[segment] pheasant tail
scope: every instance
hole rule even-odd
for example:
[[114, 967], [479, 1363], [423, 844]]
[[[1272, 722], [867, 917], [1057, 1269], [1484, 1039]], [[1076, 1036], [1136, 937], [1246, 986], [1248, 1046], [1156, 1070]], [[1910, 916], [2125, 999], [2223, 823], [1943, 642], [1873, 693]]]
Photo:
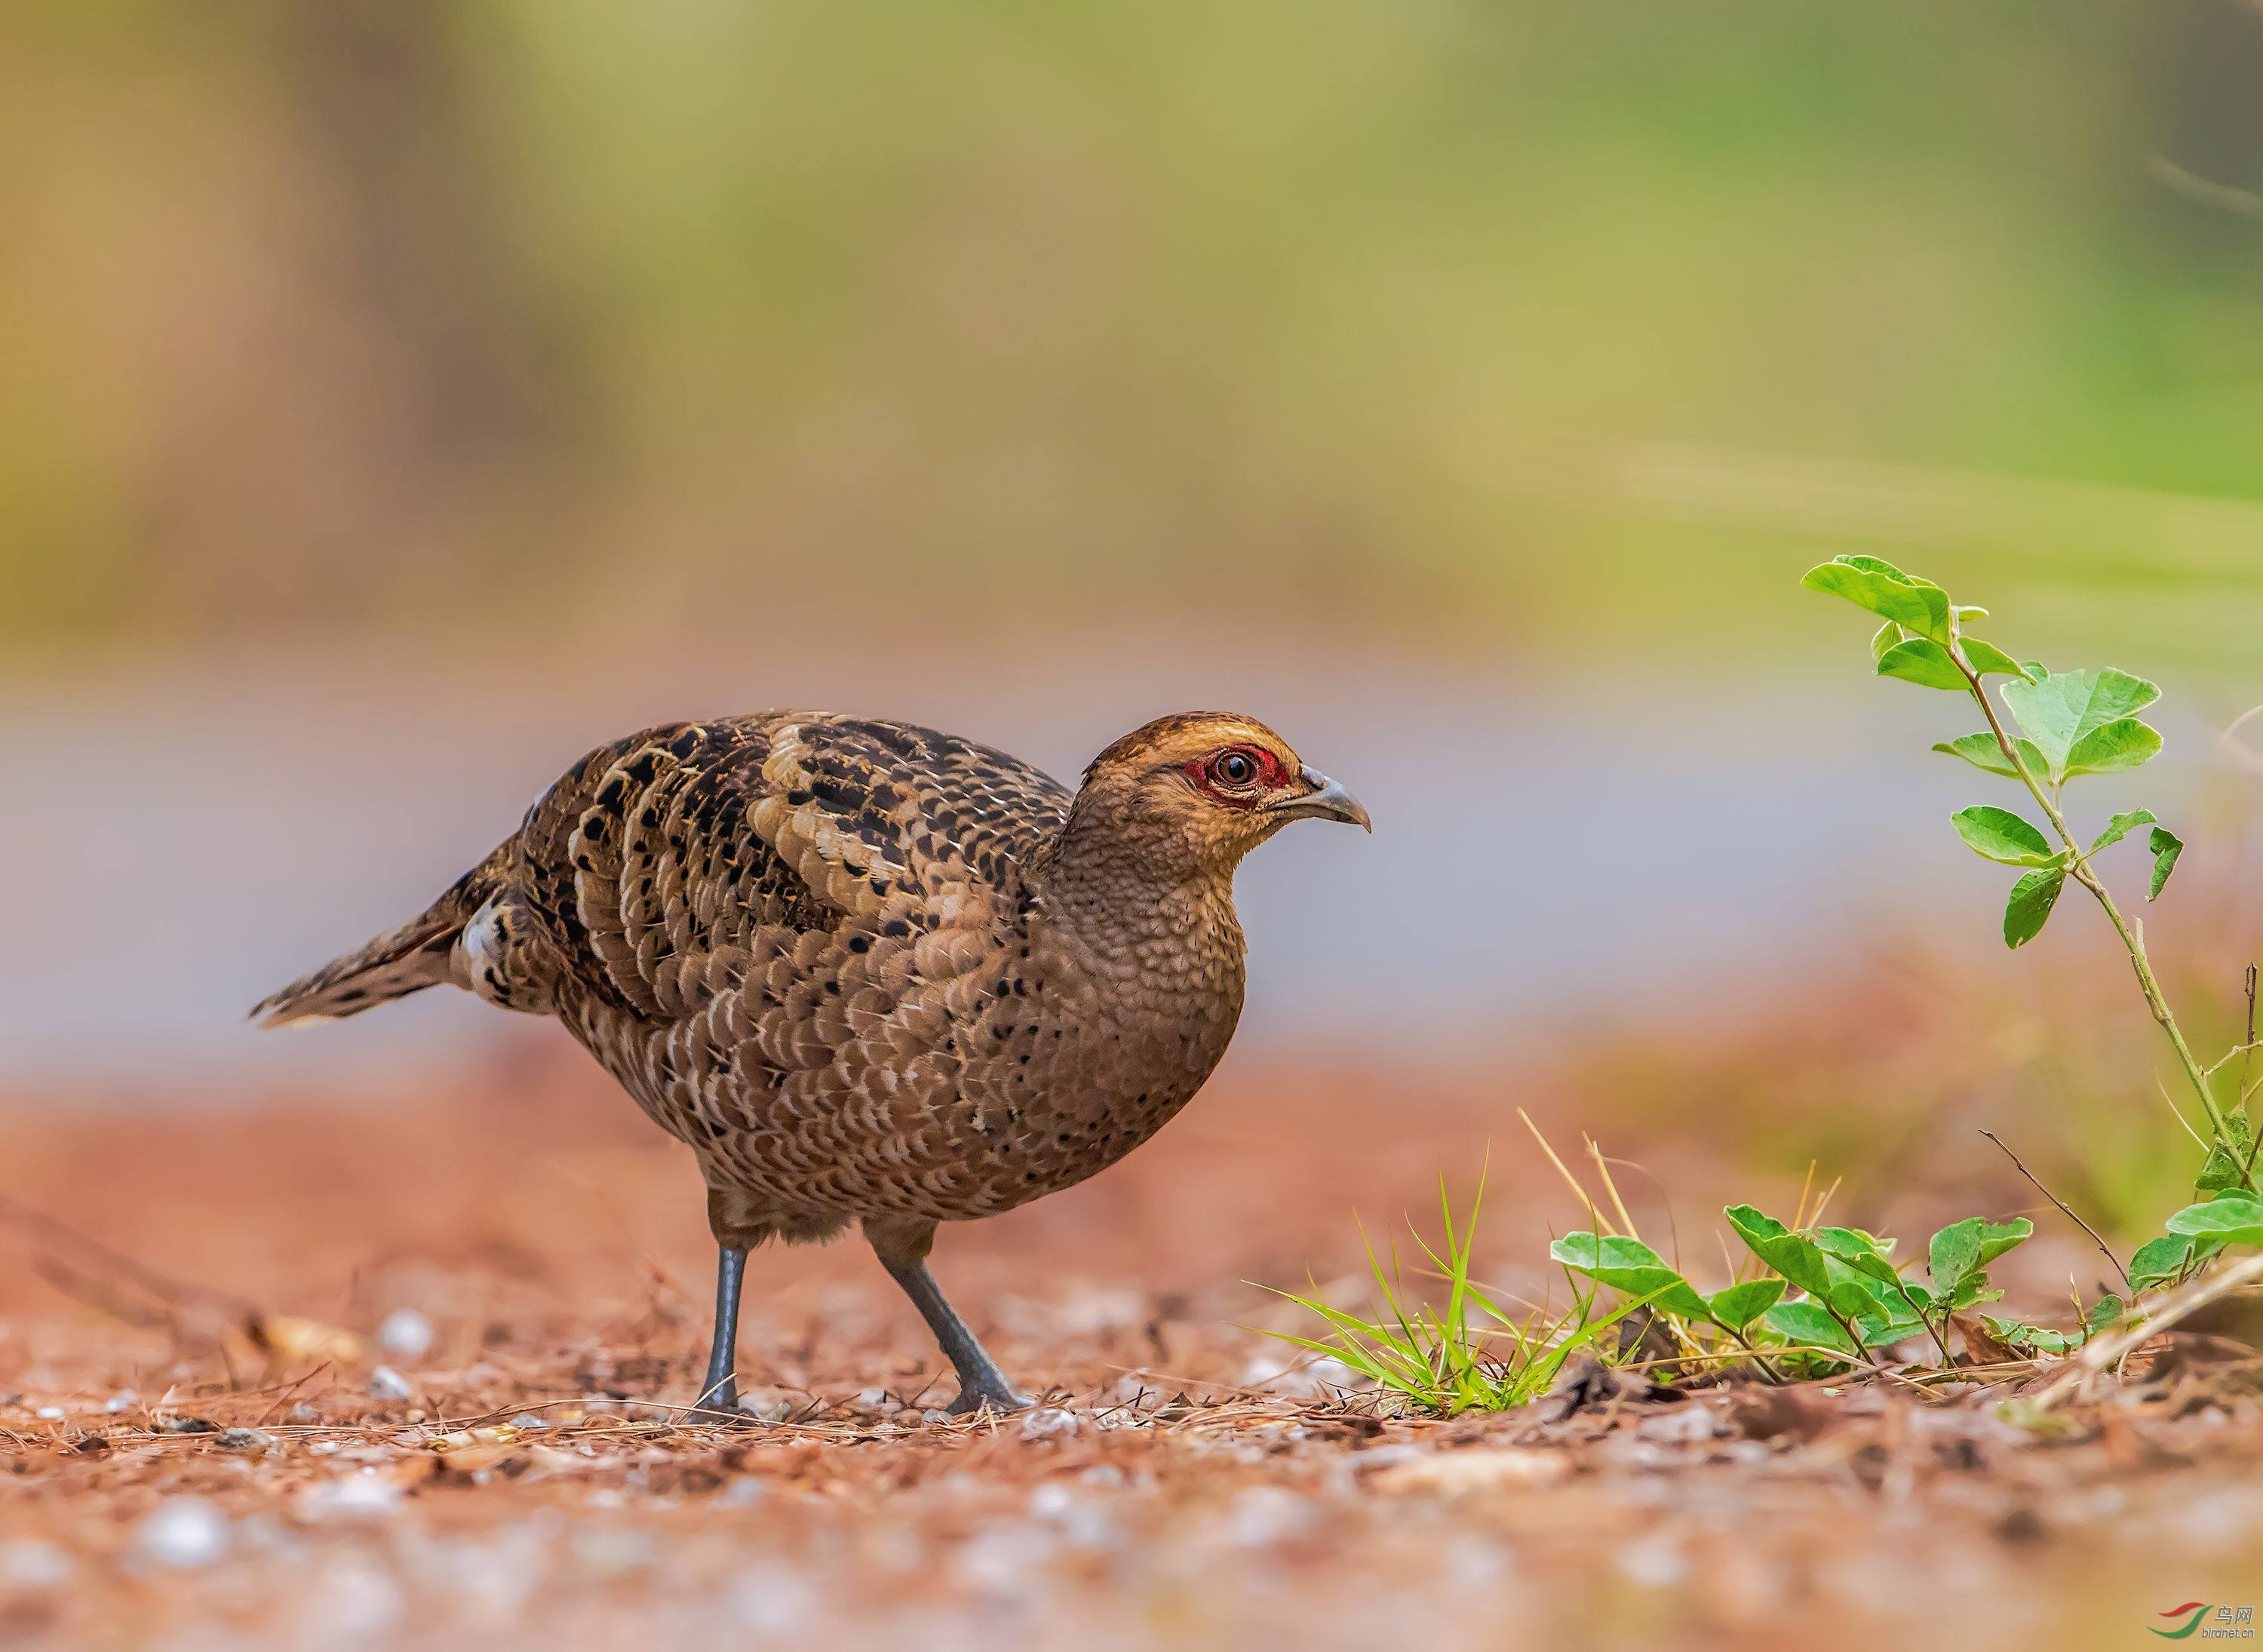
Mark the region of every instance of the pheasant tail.
[[263, 1000], [249, 1013], [264, 1027], [304, 1020], [343, 1018], [385, 1003], [452, 980], [452, 955], [466, 924], [504, 882], [511, 842], [499, 848], [418, 917], [391, 930]]

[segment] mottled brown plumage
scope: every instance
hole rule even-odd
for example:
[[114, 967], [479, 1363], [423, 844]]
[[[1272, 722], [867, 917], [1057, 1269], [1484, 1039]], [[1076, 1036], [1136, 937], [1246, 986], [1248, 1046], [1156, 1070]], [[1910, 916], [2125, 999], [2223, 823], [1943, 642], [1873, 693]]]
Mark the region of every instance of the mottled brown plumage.
[[1313, 815], [1366, 823], [1363, 811], [1260, 723], [1219, 713], [1165, 718], [1117, 741], [1093, 762], [1075, 795], [1026, 764], [978, 744], [905, 723], [786, 711], [656, 728], [596, 750], [558, 781], [515, 833], [423, 915], [259, 1005], [269, 1023], [351, 1013], [423, 986], [451, 982], [505, 1008], [558, 1016], [660, 1126], [691, 1148], [706, 1178], [711, 1225], [724, 1254], [712, 1392], [727, 1402], [738, 1263], [764, 1239], [823, 1240], [855, 1220], [928, 1316], [960, 1371], [964, 1403], [1016, 1402], [925, 1274], [935, 1224], [994, 1214], [1088, 1177], [1149, 1138], [1191, 1098], [1224, 1054], [1243, 1002], [1243, 938], [1231, 897], [1240, 858], [1291, 820]]

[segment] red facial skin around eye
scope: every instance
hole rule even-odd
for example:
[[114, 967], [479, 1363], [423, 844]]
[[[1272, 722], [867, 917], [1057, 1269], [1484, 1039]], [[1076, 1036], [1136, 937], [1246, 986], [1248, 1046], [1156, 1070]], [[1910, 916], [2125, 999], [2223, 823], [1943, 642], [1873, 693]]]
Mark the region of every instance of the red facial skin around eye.
[[[1268, 794], [1283, 786], [1291, 777], [1277, 755], [1263, 748], [1252, 745], [1237, 745], [1222, 750], [1199, 761], [1183, 765], [1182, 771], [1198, 789], [1226, 807], [1247, 809], [1257, 807]], [[1253, 786], [1235, 790], [1225, 790], [1213, 776], [1214, 765], [1236, 752], [1248, 757], [1257, 769], [1257, 777]]]

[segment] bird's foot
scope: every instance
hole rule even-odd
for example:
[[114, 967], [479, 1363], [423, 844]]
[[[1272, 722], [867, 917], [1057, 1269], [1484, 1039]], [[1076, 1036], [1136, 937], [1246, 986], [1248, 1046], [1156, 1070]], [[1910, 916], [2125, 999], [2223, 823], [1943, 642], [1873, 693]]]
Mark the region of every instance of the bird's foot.
[[968, 1416], [987, 1408], [1002, 1415], [1008, 1415], [1028, 1409], [1033, 1402], [1017, 1393], [1001, 1378], [993, 1373], [987, 1379], [962, 1380], [961, 1392], [945, 1409], [951, 1416]]

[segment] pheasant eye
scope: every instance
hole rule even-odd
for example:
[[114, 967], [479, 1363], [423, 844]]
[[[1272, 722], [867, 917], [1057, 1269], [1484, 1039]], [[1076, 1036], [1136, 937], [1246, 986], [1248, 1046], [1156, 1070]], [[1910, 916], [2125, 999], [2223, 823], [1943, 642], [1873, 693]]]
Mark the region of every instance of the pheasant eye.
[[1235, 750], [1224, 753], [1213, 763], [1213, 773], [1218, 780], [1228, 786], [1245, 786], [1254, 781], [1258, 773], [1257, 765], [1252, 757], [1245, 752]]

